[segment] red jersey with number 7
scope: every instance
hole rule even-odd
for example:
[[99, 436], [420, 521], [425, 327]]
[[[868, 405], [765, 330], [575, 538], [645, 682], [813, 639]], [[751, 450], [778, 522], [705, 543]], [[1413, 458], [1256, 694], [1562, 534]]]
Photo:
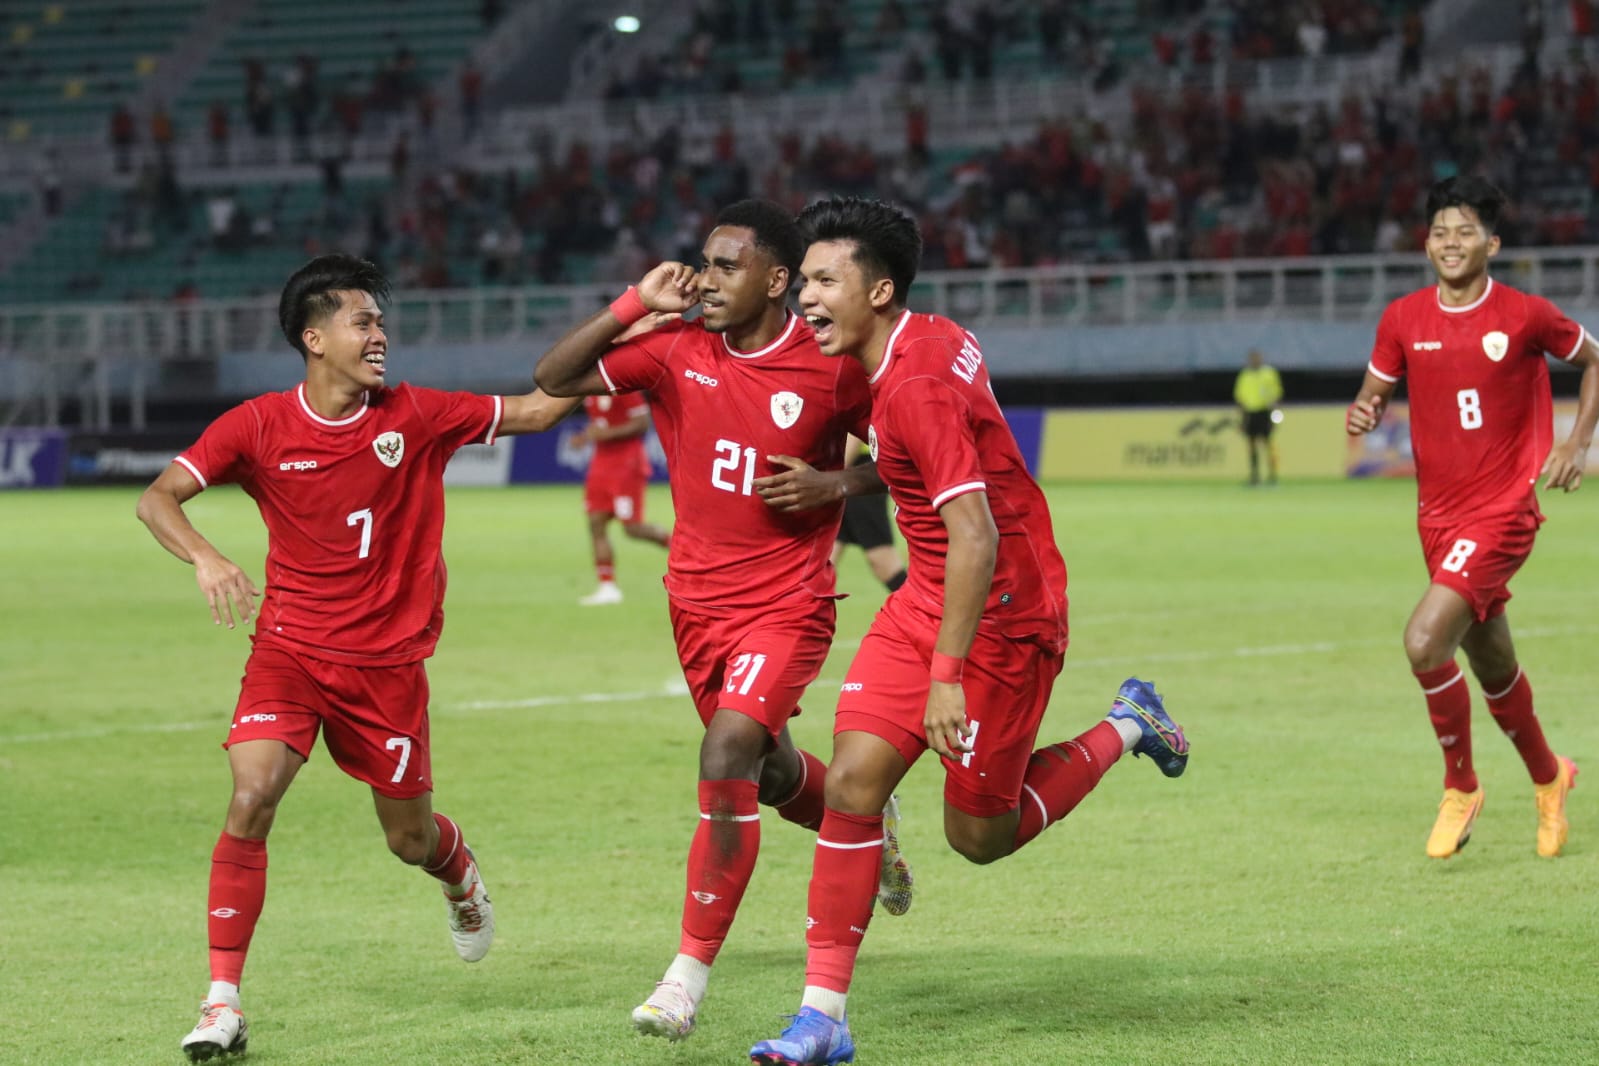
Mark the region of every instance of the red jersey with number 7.
[[855, 360], [822, 355], [807, 324], [790, 313], [779, 336], [759, 351], [741, 352], [697, 322], [675, 321], [609, 349], [597, 366], [612, 393], [642, 390], [649, 395], [656, 429], [665, 453], [675, 513], [665, 586], [671, 596], [702, 613], [719, 614], [770, 606], [792, 597], [831, 597], [835, 590], [830, 555], [842, 514], [842, 504], [788, 515], [770, 508], [754, 491], [753, 480], [783, 471], [768, 458], [788, 454], [824, 471], [842, 468], [846, 432], [864, 433], [871, 400], [864, 374]]
[[1537, 508], [1534, 485], [1553, 443], [1552, 401], [1545, 352], [1568, 361], [1580, 350], [1586, 332], [1545, 298], [1520, 292], [1491, 278], [1481, 298], [1466, 306], [1443, 306], [1434, 286], [1392, 301], [1380, 320], [1369, 370], [1384, 381], [1407, 380], [1411, 438], [1417, 471], [1419, 524], [1444, 527], [1479, 516]]
[[237, 482], [256, 502], [268, 532], [264, 593], [253, 639], [327, 661], [365, 667], [416, 662], [432, 654], [442, 628], [446, 573], [441, 548], [444, 513], [443, 473], [450, 456], [467, 443], [493, 444], [503, 412], [502, 397], [400, 385], [371, 392], [357, 413], [336, 422], [315, 414], [305, 399], [304, 386], [251, 399], [221, 415], [177, 461], [204, 486]]
[[1027, 469], [1024, 458], [994, 396], [980, 348], [972, 335], [950, 319], [905, 311], [890, 336], [881, 362], [869, 381], [875, 399], [868, 442], [881, 479], [887, 485], [910, 557], [907, 582], [892, 595], [910, 599], [933, 617], [942, 619], [949, 538], [939, 509], [963, 494], [984, 492], [1000, 538], [992, 579], [980, 626], [1008, 638], [1031, 640], [1058, 652], [1067, 642], [1067, 571], [1055, 541], [1047, 499]]

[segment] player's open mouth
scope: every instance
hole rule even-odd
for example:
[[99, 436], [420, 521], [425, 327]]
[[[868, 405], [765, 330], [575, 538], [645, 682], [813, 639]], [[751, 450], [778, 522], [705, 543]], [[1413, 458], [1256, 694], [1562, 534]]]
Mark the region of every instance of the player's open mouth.
[[384, 372], [385, 362], [385, 353], [381, 352], [374, 352], [366, 354], [362, 360], [380, 373]]
[[819, 343], [823, 342], [827, 337], [831, 336], [832, 330], [834, 324], [832, 320], [823, 316], [808, 313], [805, 317], [807, 322], [812, 328], [816, 338]]

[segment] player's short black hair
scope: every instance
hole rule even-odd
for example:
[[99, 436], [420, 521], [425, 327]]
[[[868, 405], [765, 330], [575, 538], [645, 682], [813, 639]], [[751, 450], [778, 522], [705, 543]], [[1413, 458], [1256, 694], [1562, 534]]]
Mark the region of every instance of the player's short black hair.
[[289, 343], [304, 356], [308, 355], [301, 336], [309, 323], [326, 318], [338, 309], [340, 302], [335, 293], [343, 291], [360, 291], [370, 293], [380, 304], [389, 298], [389, 284], [381, 269], [368, 260], [346, 253], [330, 253], [313, 258], [293, 274], [284, 285], [279, 304], [280, 326]]
[[1457, 175], [1438, 182], [1430, 189], [1426, 203], [1426, 221], [1430, 227], [1439, 212], [1452, 207], [1464, 207], [1472, 210], [1484, 230], [1491, 235], [1496, 232], [1507, 201], [1506, 195], [1493, 183], [1482, 177]]
[[728, 226], [747, 228], [753, 233], [756, 246], [767, 253], [776, 264], [787, 268], [791, 280], [797, 278], [805, 247], [796, 222], [790, 212], [775, 202], [761, 199], [745, 199], [728, 205], [720, 211], [715, 220], [715, 227]]
[[860, 197], [837, 197], [818, 201], [805, 208], [797, 219], [807, 244], [822, 241], [853, 241], [855, 246], [853, 258], [871, 280], [887, 276], [894, 284], [894, 302], [901, 307], [907, 302], [911, 285], [916, 276], [922, 253], [922, 241], [916, 221], [910, 214], [889, 203]]

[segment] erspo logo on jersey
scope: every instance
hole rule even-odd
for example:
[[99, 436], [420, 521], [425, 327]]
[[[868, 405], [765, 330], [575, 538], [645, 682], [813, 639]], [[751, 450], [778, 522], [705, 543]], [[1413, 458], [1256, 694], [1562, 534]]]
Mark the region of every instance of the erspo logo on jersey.
[[302, 461], [287, 461], [281, 462], [279, 467], [280, 471], [300, 471], [316, 469], [318, 464], [316, 460], [304, 460]]
[[706, 375], [691, 369], [685, 369], [684, 373], [684, 377], [697, 383], [710, 388], [716, 388], [719, 384], [719, 379]]

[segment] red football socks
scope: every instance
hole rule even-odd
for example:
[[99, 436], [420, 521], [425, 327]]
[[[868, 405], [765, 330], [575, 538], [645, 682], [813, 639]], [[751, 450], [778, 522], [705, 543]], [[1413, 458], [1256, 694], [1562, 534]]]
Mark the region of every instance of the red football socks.
[[1463, 674], [1457, 663], [1451, 661], [1432, 670], [1414, 672], [1424, 693], [1431, 722], [1444, 754], [1445, 766], [1444, 787], [1472, 793], [1479, 787], [1472, 758], [1470, 719], [1470, 694]]
[[470, 859], [457, 824], [447, 817], [436, 812], [432, 814], [439, 831], [439, 841], [432, 859], [421, 867], [425, 872], [448, 886], [457, 886], [465, 883]]
[[757, 783], [743, 780], [700, 781], [699, 788], [700, 820], [690, 847], [679, 952], [709, 965], [713, 963], [730, 929], [756, 864], [760, 837]]
[[1518, 751], [1535, 783], [1547, 784], [1553, 781], [1559, 772], [1557, 758], [1545, 739], [1539, 720], [1534, 712], [1532, 690], [1524, 673], [1519, 667], [1510, 678], [1483, 684], [1488, 707], [1496, 722]]
[[602, 583], [607, 583], [614, 582], [615, 572], [615, 568], [614, 563], [596, 563], [595, 568], [598, 580]]
[[239, 985], [250, 941], [263, 907], [266, 884], [267, 853], [265, 840], [238, 838], [223, 831], [213, 851], [208, 897], [208, 930], [211, 979]]
[[824, 786], [827, 767], [816, 755], [804, 750], [797, 750], [801, 763], [800, 780], [791, 796], [774, 805], [774, 809], [783, 819], [813, 831], [818, 829], [822, 821], [824, 809]]
[[1024, 778], [1019, 820], [1014, 849], [1019, 849], [1069, 813], [1095, 788], [1105, 773], [1124, 753], [1124, 741], [1111, 722], [1102, 721], [1075, 739], [1036, 750], [1031, 757]]
[[858, 951], [870, 920], [881, 870], [883, 833], [883, 815], [849, 815], [827, 808], [820, 828], [808, 898], [806, 984], [839, 992], [848, 992]]

